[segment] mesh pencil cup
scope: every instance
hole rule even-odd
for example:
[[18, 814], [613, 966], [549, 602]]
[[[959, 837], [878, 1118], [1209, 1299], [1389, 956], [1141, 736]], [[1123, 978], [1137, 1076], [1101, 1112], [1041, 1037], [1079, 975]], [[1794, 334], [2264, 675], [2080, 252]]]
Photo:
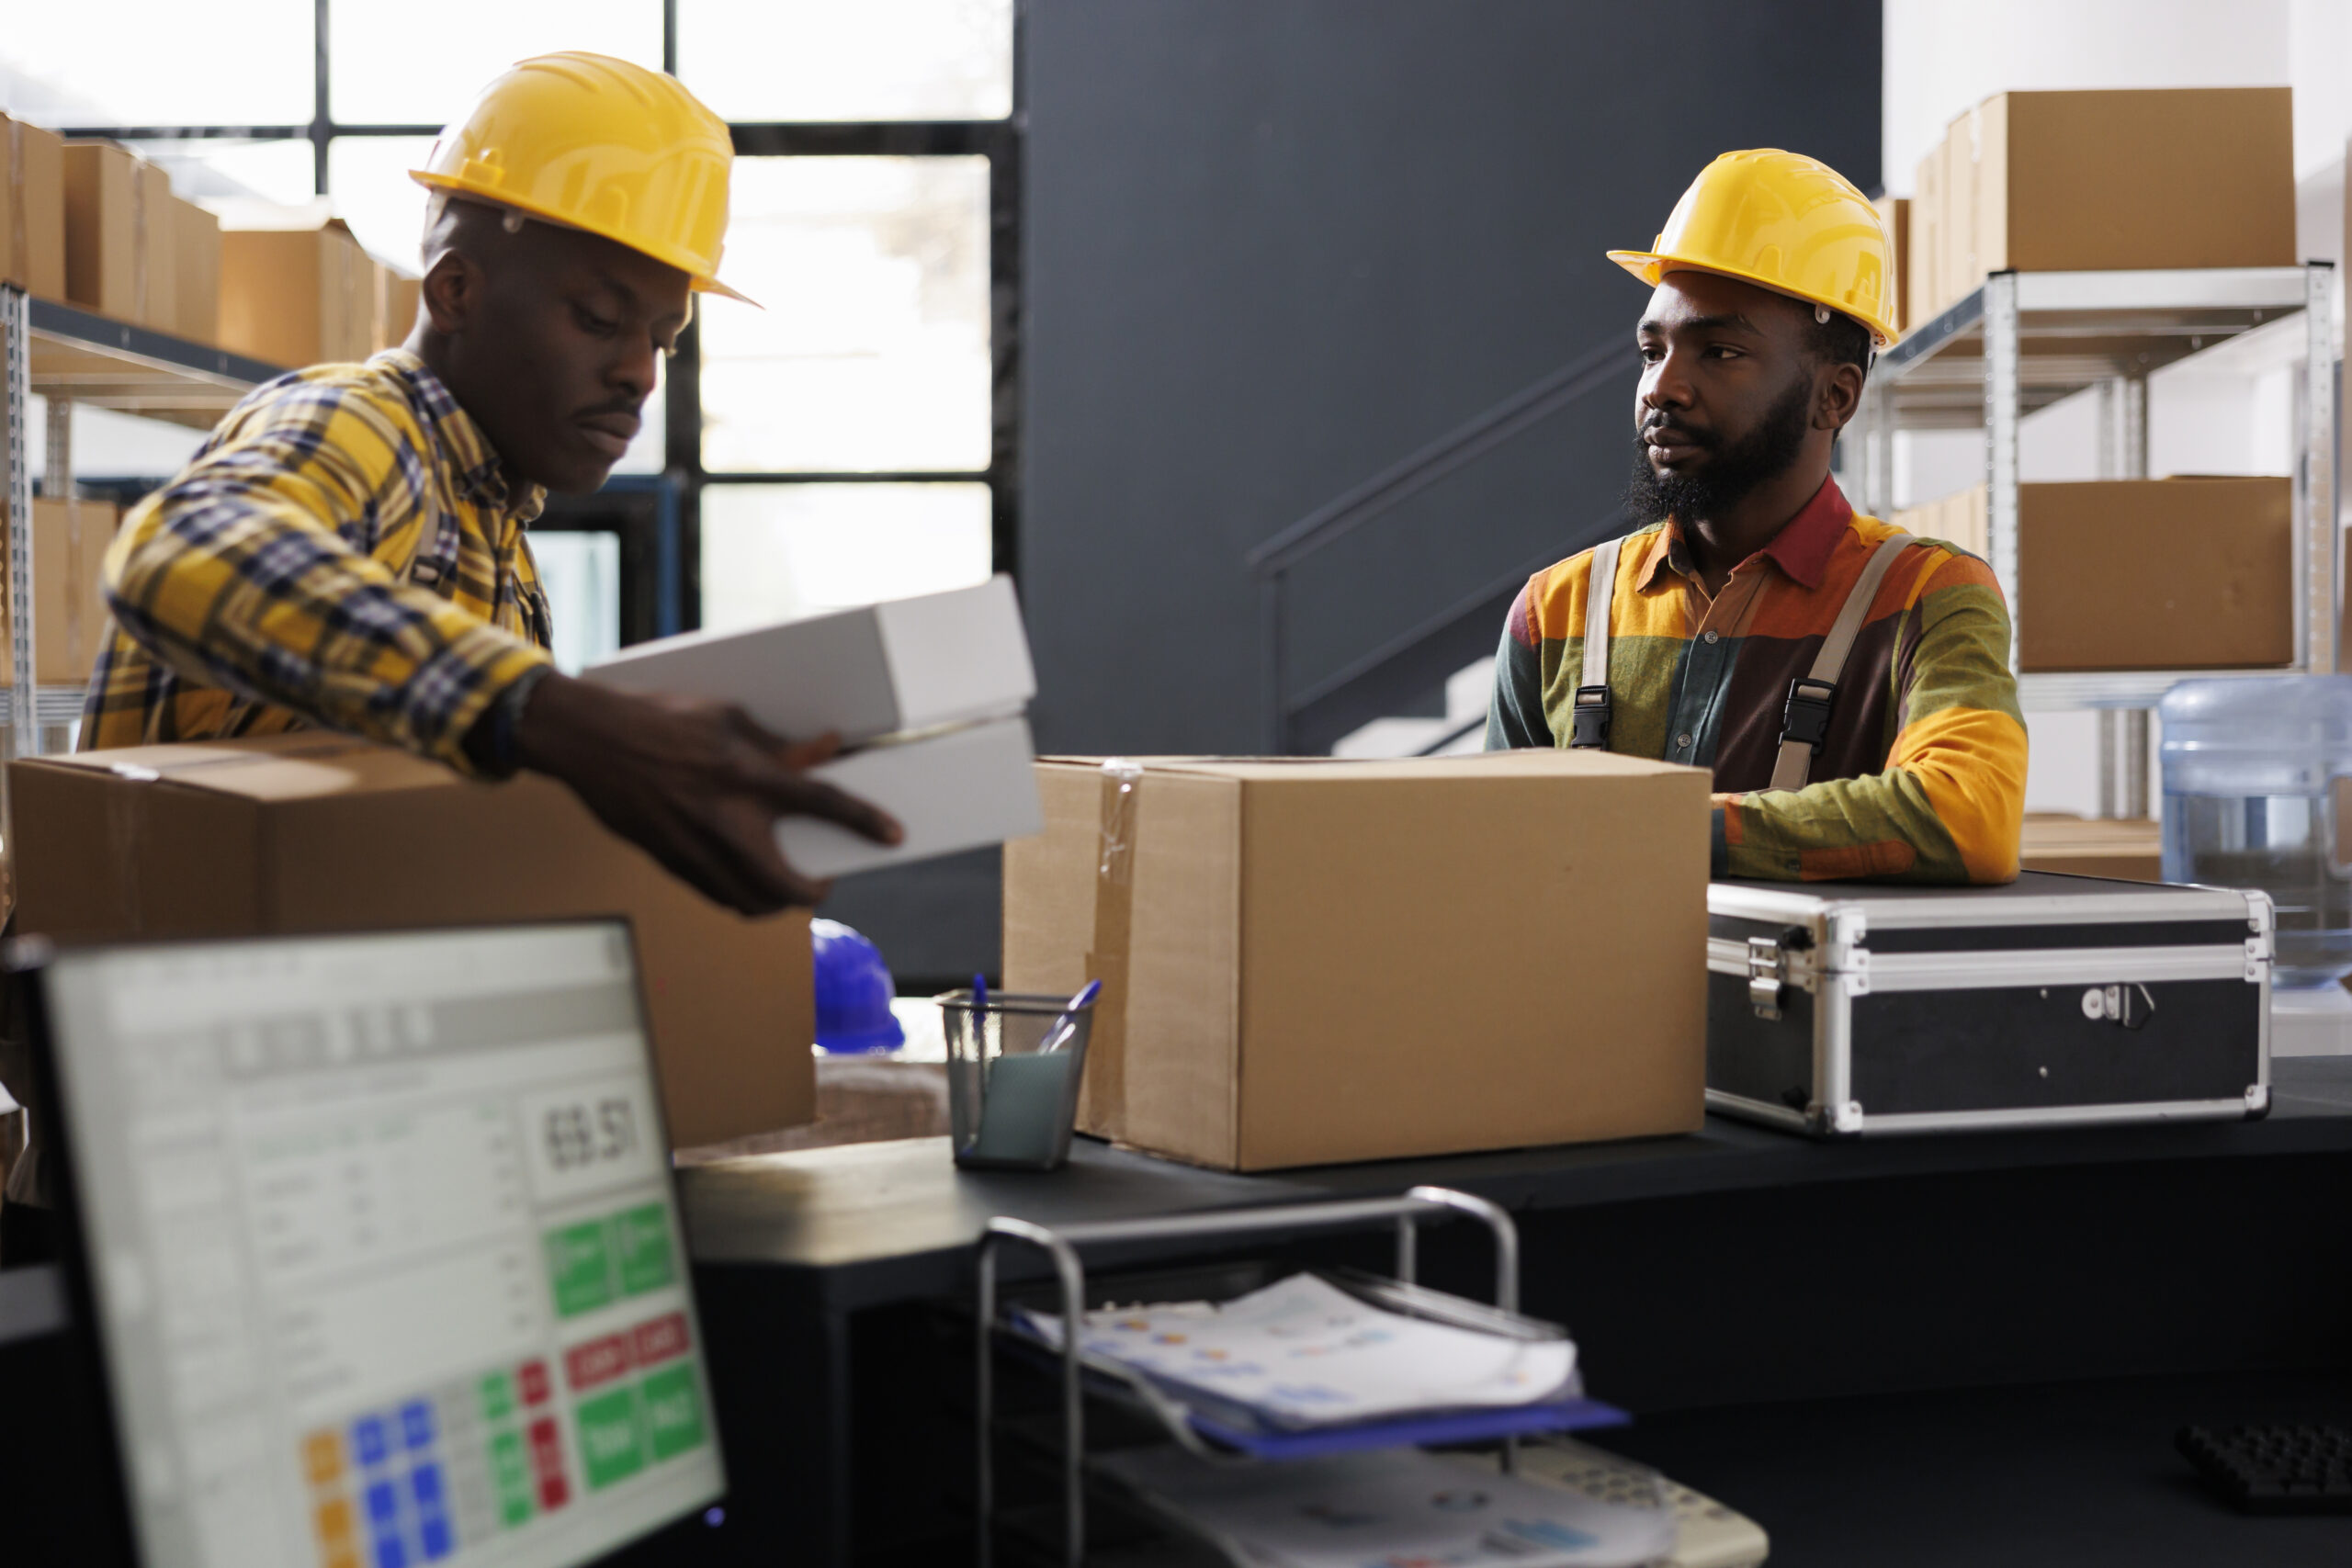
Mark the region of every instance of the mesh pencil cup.
[[[1093, 1011], [1091, 1003], [1073, 1009], [1068, 997], [990, 992], [977, 1010], [968, 987], [939, 995], [947, 1055], [951, 1141], [956, 1164], [983, 1169], [1055, 1170], [1067, 1160]], [[1059, 1049], [1041, 1051], [1057, 1021], [1068, 1011], [1072, 1028]]]

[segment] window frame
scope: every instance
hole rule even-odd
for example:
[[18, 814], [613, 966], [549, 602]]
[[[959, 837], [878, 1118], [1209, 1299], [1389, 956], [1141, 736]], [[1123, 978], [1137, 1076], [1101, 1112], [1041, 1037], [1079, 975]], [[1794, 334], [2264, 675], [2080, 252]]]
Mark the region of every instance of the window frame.
[[[660, 508], [667, 540], [629, 553], [637, 562], [651, 557], [663, 564], [651, 589], [628, 581], [631, 564], [624, 562], [625, 637], [649, 624], [641, 607], [652, 593], [654, 629], [690, 630], [700, 626], [701, 496], [709, 485], [834, 483], [985, 483], [989, 488], [991, 569], [1020, 576], [1021, 339], [1025, 0], [1013, 0], [1012, 114], [1004, 119], [729, 122], [735, 153], [753, 157], [895, 156], [981, 156], [988, 161], [989, 308], [991, 372], [989, 461], [979, 470], [862, 471], [714, 471], [703, 465], [699, 320], [689, 324], [665, 373], [665, 468], [657, 479], [674, 495], [675, 504]], [[331, 196], [330, 149], [339, 138], [437, 137], [441, 125], [339, 122], [331, 112], [329, 49], [331, 0], [313, 0], [313, 115], [308, 124], [75, 127], [60, 133], [70, 138], [133, 141], [307, 141], [312, 147], [315, 193]], [[676, 0], [647, 0], [662, 7], [663, 69], [676, 73], [679, 24]], [[578, 510], [601, 513], [589, 497]]]

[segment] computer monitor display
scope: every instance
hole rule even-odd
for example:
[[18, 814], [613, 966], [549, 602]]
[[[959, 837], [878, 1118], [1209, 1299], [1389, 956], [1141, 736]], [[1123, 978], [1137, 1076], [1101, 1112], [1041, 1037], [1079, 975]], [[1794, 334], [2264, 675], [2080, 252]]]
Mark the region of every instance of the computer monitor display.
[[435, 1563], [543, 1568], [584, 1562], [721, 1496], [723, 1476], [627, 929], [616, 921], [565, 925], [116, 948], [56, 953], [40, 982], [135, 1536], [146, 1568], [399, 1568]]

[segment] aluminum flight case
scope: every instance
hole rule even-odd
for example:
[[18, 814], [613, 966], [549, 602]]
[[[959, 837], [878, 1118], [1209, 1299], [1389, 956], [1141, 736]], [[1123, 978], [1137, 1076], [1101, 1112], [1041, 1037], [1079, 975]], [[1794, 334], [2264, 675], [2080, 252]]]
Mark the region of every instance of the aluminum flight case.
[[2008, 886], [1937, 888], [1867, 884], [1716, 882], [1709, 889], [1707, 1101], [1712, 1110], [1817, 1136], [2264, 1116], [2268, 1111], [2272, 906], [2264, 893], [2028, 872]]

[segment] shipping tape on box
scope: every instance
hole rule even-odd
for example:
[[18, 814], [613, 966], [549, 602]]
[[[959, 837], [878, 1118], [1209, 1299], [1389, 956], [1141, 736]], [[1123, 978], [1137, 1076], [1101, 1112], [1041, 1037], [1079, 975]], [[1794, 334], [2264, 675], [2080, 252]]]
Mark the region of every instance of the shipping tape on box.
[[1125, 1082], [1125, 1043], [1133, 901], [1133, 877], [1136, 790], [1144, 771], [1140, 763], [1113, 757], [1102, 764], [1101, 824], [1093, 930], [1086, 967], [1089, 979], [1101, 981], [1083, 1083], [1086, 1125], [1105, 1125], [1124, 1104]]

